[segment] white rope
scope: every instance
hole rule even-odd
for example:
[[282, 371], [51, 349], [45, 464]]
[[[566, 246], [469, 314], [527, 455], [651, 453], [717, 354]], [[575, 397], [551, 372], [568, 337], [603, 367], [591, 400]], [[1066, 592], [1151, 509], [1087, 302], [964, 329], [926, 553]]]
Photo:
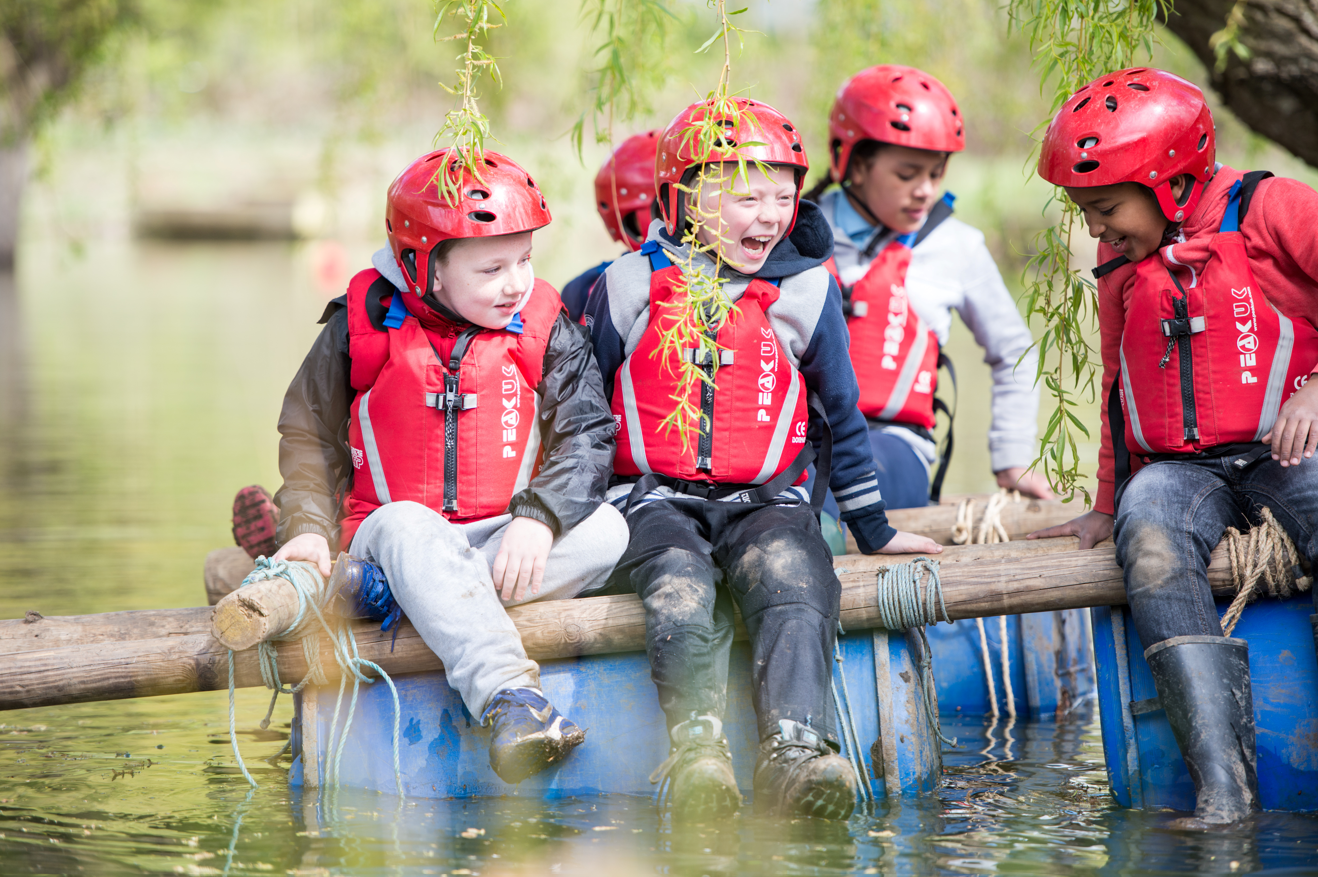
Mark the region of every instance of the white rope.
[[[1009, 504], [1021, 501], [1020, 491], [1001, 488], [987, 500], [979, 526], [975, 527], [974, 501], [970, 498], [961, 501], [957, 509], [957, 518], [951, 534], [954, 544], [997, 544], [1010, 542], [1010, 536], [1002, 521], [1002, 514]], [[1010, 653], [1005, 616], [999, 616], [1000, 655], [1007, 714], [1013, 718], [1016, 714], [1010, 666]], [[999, 714], [996, 691], [985, 627], [982, 619], [977, 618], [976, 623], [980, 639], [981, 653], [988, 689], [990, 716], [996, 719]]]
[[988, 690], [989, 713], [995, 720], [999, 714], [994, 677], [983, 618], [976, 618], [975, 620], [979, 635], [981, 654]]

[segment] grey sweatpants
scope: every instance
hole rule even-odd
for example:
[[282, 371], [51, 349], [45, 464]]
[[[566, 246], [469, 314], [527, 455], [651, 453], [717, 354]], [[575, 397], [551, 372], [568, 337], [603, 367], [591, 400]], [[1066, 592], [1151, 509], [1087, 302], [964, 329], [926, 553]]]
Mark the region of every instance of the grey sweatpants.
[[511, 515], [505, 515], [465, 524], [455, 524], [420, 503], [405, 501], [387, 504], [369, 515], [355, 534], [349, 553], [380, 564], [396, 601], [428, 646], [442, 660], [449, 684], [460, 693], [470, 713], [479, 718], [496, 692], [512, 687], [539, 687], [539, 666], [527, 657], [517, 630], [505, 607], [538, 600], [570, 599], [591, 588], [602, 586], [628, 545], [628, 528], [621, 514], [607, 503], [555, 542], [548, 557], [539, 595], [527, 592], [522, 600], [502, 601], [493, 584], [491, 570]]

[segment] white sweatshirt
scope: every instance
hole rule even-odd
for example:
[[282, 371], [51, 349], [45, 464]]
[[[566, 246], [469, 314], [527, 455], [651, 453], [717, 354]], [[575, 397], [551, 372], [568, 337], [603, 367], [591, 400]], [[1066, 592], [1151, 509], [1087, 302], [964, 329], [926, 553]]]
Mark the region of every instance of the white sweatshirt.
[[[992, 417], [987, 437], [992, 471], [1028, 466], [1035, 458], [1039, 393], [1034, 383], [1038, 353], [1030, 348], [1033, 338], [999, 272], [980, 231], [950, 216], [913, 250], [905, 288], [912, 307], [938, 337], [941, 346], [947, 345], [954, 308], [985, 352], [984, 362], [993, 370]], [[843, 227], [855, 228], [856, 213], [840, 190], [835, 187], [822, 196], [819, 203], [833, 230], [835, 239], [834, 257], [844, 286], [854, 284], [868, 270], [871, 259], [866, 259]], [[934, 459], [933, 446], [908, 430], [897, 428], [892, 431], [910, 442], [928, 462]], [[873, 251], [877, 254], [897, 235], [887, 231]]]

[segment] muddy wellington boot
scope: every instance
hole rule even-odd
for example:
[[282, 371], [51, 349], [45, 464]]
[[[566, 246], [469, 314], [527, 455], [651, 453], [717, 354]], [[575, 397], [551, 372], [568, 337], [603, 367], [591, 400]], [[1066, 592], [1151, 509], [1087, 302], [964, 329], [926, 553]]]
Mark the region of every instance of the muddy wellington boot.
[[791, 720], [780, 720], [778, 732], [761, 743], [754, 776], [755, 803], [757, 812], [782, 817], [804, 816], [840, 820], [849, 819], [855, 807], [858, 781], [849, 762], [835, 753], [826, 740], [810, 727]]
[[723, 733], [721, 720], [713, 715], [694, 716], [690, 719], [673, 727], [670, 732], [672, 746], [670, 755], [650, 776], [650, 782], [659, 784], [675, 822], [706, 822], [733, 816], [741, 805], [741, 796], [733, 770], [728, 742]]
[[482, 726], [492, 726], [489, 747], [489, 761], [494, 772], [506, 782], [515, 784], [564, 760], [586, 737], [586, 731], [561, 714], [545, 697], [539, 689], [526, 687], [501, 690], [494, 695], [479, 721]]
[[1210, 824], [1232, 823], [1259, 809], [1254, 720], [1247, 643], [1242, 639], [1202, 636], [1179, 636], [1157, 643], [1144, 651], [1159, 697], [1196, 789], [1195, 819]]

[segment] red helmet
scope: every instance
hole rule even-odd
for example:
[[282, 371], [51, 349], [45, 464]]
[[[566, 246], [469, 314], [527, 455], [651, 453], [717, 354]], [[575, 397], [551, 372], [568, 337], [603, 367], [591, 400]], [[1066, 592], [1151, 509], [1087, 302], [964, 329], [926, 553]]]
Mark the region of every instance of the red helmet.
[[[595, 191], [599, 213], [612, 238], [627, 245], [633, 252], [643, 244], [651, 206], [654, 200], [655, 158], [660, 132], [657, 128], [628, 138], [614, 152], [595, 177]], [[633, 235], [626, 219], [634, 213], [639, 215], [635, 217], [634, 226], [639, 233], [639, 238]]]
[[[683, 198], [678, 186], [687, 170], [700, 164], [746, 159], [796, 168], [797, 206], [804, 176], [809, 166], [799, 132], [785, 116], [766, 104], [743, 98], [734, 98], [739, 109], [743, 114], [741, 127], [732, 119], [727, 119], [725, 139], [730, 148], [714, 152], [703, 162], [694, 157], [697, 147], [693, 130], [712, 109], [711, 101], [701, 101], [691, 105], [678, 114], [662, 133], [655, 165], [655, 187], [659, 197], [661, 214], [670, 235], [676, 235], [683, 222]], [[738, 143], [758, 143], [736, 149]], [[788, 233], [794, 225], [796, 214], [794, 210]], [[744, 123], [746, 114], [754, 124]]]
[[1169, 183], [1178, 175], [1188, 173], [1205, 185], [1213, 176], [1215, 164], [1215, 134], [1212, 116], [1199, 88], [1173, 74], [1150, 68], [1133, 68], [1105, 75], [1082, 87], [1064, 103], [1045, 133], [1038, 168], [1039, 175], [1055, 185], [1071, 187], [1094, 187], [1133, 182], [1152, 188], [1167, 220], [1180, 222], [1193, 211], [1202, 195], [1204, 185], [1192, 186], [1184, 204], [1175, 204]]
[[[509, 158], [491, 151], [486, 151], [479, 181], [454, 158], [446, 172], [454, 174], [461, 170], [459, 203], [455, 206], [441, 196], [433, 178], [451, 152], [443, 148], [417, 159], [396, 178], [387, 192], [386, 227], [389, 244], [407, 281], [419, 296], [431, 290], [433, 275], [430, 254], [439, 242], [451, 239], [498, 236], [533, 231], [549, 224], [551, 217], [543, 195], [527, 172]], [[404, 258], [410, 251], [412, 259]]]
[[878, 65], [860, 71], [843, 84], [837, 94], [830, 116], [830, 175], [835, 182], [842, 182], [846, 174], [851, 153], [856, 144], [864, 140], [873, 140], [918, 149], [939, 152], [958, 152], [965, 148], [962, 116], [952, 94], [939, 80], [916, 68], [898, 65]]

